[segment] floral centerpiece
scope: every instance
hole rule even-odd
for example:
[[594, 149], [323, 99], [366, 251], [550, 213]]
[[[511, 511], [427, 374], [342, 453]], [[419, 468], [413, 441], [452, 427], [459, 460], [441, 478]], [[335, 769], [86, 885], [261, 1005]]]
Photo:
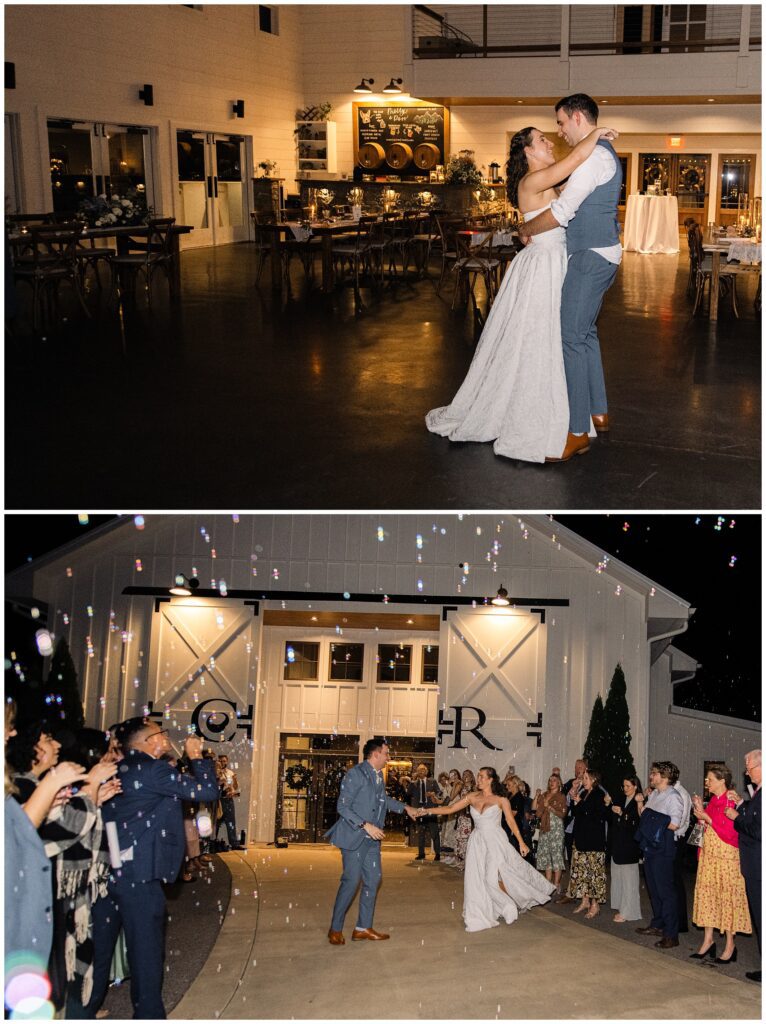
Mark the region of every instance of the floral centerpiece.
[[135, 189], [130, 189], [123, 195], [114, 193], [109, 196], [102, 194], [92, 198], [86, 198], [81, 201], [76, 218], [93, 227], [99, 227], [144, 224], [152, 211], [147, 205], [145, 195]]
[[479, 186], [482, 181], [481, 174], [475, 163], [473, 150], [461, 150], [458, 155], [450, 158], [445, 170], [445, 185], [462, 185]]
[[263, 177], [268, 178], [274, 176], [277, 166], [277, 162], [270, 160], [263, 160], [258, 164], [258, 168], [263, 170]]

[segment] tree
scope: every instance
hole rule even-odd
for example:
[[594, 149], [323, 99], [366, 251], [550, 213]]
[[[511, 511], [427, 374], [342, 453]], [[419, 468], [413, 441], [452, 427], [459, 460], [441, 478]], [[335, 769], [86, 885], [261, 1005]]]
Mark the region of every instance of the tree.
[[626, 683], [621, 664], [617, 663], [604, 707], [604, 757], [600, 765], [603, 775], [603, 784], [614, 800], [622, 791], [622, 782], [624, 778], [635, 774], [635, 768], [630, 749], [631, 738], [629, 709], [626, 697]]
[[56, 645], [52, 658], [46, 686], [46, 694], [57, 701], [51, 705], [50, 711], [59, 710], [61, 718], [73, 732], [84, 727], [84, 712], [78, 684], [77, 674], [67, 642], [62, 636]]
[[583, 752], [583, 756], [587, 759], [589, 766], [601, 770], [605, 755], [605, 719], [603, 702], [600, 693], [596, 698], [592, 711], [588, 733]]

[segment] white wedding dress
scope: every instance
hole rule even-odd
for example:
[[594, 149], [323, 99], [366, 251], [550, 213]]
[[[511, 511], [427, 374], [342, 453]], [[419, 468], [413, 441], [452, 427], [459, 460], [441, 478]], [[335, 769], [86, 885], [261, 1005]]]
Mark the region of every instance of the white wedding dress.
[[[567, 261], [565, 229], [558, 228], [539, 234], [512, 260], [495, 298], [465, 380], [450, 405], [431, 410], [426, 417], [427, 429], [456, 441], [493, 441], [495, 454], [542, 464], [546, 456], [559, 457], [565, 448], [569, 422], [569, 409], [561, 340], [560, 302]], [[524, 214], [529, 221], [543, 210]], [[591, 436], [596, 436], [591, 423]]]
[[[516, 920], [520, 912], [549, 901], [556, 887], [523, 859], [511, 844], [501, 826], [502, 809], [498, 804], [486, 806], [482, 815], [473, 806], [469, 809], [475, 826], [467, 846], [465, 865], [463, 918], [467, 932], [478, 931], [497, 926], [501, 917], [510, 925]], [[506, 892], [498, 886], [501, 879]]]

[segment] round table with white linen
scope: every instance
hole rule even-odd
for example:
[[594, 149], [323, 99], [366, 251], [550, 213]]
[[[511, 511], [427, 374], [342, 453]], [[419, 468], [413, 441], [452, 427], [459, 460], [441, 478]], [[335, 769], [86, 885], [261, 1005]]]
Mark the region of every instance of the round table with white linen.
[[676, 196], [655, 196], [632, 194], [627, 199], [623, 247], [625, 251], [635, 251], [646, 254], [661, 253], [674, 254], [679, 252], [678, 204]]

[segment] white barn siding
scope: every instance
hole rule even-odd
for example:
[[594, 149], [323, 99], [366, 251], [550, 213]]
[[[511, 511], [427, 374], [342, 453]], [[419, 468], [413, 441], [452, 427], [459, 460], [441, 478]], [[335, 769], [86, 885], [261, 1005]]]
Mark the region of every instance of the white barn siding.
[[[283, 683], [282, 627], [262, 626], [264, 609], [283, 605], [267, 599], [272, 591], [291, 591], [290, 609], [309, 609], [317, 592], [377, 595], [381, 603], [344, 601], [339, 595], [323, 608], [366, 612], [441, 612], [441, 605], [384, 605], [384, 595], [474, 596], [479, 606], [503, 584], [518, 599], [568, 599], [569, 606], [546, 607], [543, 682], [543, 736], [542, 761], [529, 764], [540, 777], [528, 779], [536, 787], [554, 763], [567, 772], [582, 750], [596, 693], [605, 697], [617, 661], [622, 664], [627, 682], [634, 756], [639, 771], [645, 771], [649, 740], [649, 617], [684, 621], [689, 605], [614, 559], [600, 572], [601, 551], [544, 517], [425, 515], [242, 515], [236, 523], [231, 515], [147, 515], [145, 529], [137, 530], [132, 520], [95, 535], [47, 560], [10, 575], [9, 594], [30, 594], [49, 603], [49, 628], [67, 637], [82, 685], [88, 723], [100, 727], [143, 710], [150, 699], [176, 723], [176, 739], [181, 739], [196, 701], [184, 680], [183, 655], [168, 639], [165, 610], [183, 606], [165, 603], [157, 614], [151, 596], [124, 596], [125, 586], [169, 587], [176, 572], [198, 575], [203, 588], [216, 588], [225, 579], [228, 590], [250, 590], [262, 607], [220, 657], [220, 692], [196, 686], [199, 698], [237, 695], [237, 704], [255, 704], [253, 750], [238, 739], [240, 773], [252, 775], [259, 794], [252, 809], [251, 834], [271, 838], [279, 730], [358, 732], [363, 740], [374, 733], [435, 736], [438, 710], [447, 704], [452, 680], [441, 677], [439, 687], [420, 685], [416, 652], [414, 682], [405, 686], [377, 685], [374, 660], [378, 643], [408, 638], [406, 634], [362, 630], [368, 658], [364, 684], [327, 683], [296, 686]], [[204, 603], [241, 614], [242, 602], [210, 599]], [[326, 650], [336, 632], [315, 630]], [[417, 651], [426, 637], [418, 632], [412, 642]], [[206, 675], [206, 687], [215, 686], [215, 676]], [[203, 628], [216, 639], [210, 622]]]
[[723, 760], [732, 771], [735, 787], [741, 792], [744, 755], [751, 750], [761, 748], [761, 724], [679, 707], [673, 704], [673, 688], [671, 684], [671, 671], [693, 671], [695, 662], [671, 644], [651, 668], [650, 760], [670, 759], [680, 767], [681, 780], [690, 792], [703, 793], [704, 765], [706, 760]]

